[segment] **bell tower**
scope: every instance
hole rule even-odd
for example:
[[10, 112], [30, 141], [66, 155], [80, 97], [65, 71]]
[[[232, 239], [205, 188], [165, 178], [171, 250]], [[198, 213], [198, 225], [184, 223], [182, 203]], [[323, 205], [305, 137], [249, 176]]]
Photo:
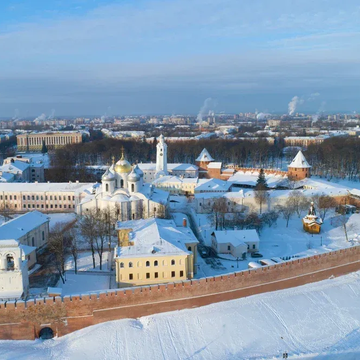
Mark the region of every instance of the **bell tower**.
[[164, 140], [164, 136], [161, 134], [159, 138], [159, 141], [157, 145], [156, 164], [156, 173], [162, 172], [166, 174], [167, 174], [167, 145]]

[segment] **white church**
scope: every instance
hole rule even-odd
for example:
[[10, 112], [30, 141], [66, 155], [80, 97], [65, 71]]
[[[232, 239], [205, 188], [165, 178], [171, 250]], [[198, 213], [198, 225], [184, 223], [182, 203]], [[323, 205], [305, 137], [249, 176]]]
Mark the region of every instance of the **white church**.
[[[81, 215], [92, 209], [109, 209], [116, 214], [117, 219], [123, 221], [162, 216], [165, 214], [165, 210], [169, 197], [169, 193], [165, 191], [155, 188], [152, 184], [144, 182], [144, 173], [138, 165], [133, 166], [125, 159], [124, 150], [121, 158], [116, 164], [113, 158], [113, 163], [105, 172], [102, 177], [101, 185], [95, 187], [93, 193], [84, 198], [77, 207], [77, 213]], [[167, 172], [167, 146], [161, 134], [157, 147], [156, 167], [155, 178], [166, 176]]]

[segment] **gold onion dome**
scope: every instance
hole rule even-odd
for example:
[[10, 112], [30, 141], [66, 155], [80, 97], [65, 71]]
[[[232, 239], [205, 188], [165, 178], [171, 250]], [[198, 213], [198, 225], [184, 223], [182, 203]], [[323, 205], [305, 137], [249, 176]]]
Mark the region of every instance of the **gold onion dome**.
[[124, 149], [122, 149], [122, 154], [121, 159], [117, 162], [116, 163], [114, 168], [116, 173], [129, 173], [132, 169], [131, 164], [125, 159], [124, 154]]

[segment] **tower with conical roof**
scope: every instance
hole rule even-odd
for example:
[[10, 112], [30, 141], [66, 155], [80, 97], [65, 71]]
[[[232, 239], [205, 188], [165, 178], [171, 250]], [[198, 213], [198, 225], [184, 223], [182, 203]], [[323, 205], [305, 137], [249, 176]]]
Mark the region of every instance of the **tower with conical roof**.
[[311, 166], [310, 166], [302, 152], [300, 150], [292, 161], [288, 166], [288, 179], [293, 181], [297, 181], [302, 180], [306, 178], [310, 178], [311, 174], [310, 173]]

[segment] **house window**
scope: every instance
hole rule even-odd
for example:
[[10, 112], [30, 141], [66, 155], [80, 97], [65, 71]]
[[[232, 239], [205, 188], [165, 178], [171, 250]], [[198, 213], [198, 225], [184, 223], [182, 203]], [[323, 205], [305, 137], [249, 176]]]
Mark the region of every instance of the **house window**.
[[146, 273], [146, 279], [150, 279], [150, 273]]
[[129, 274], [129, 280], [133, 280], [133, 274]]
[[120, 264], [120, 268], [124, 268], [124, 263], [122, 261]]
[[171, 265], [175, 265], [175, 260], [173, 258], [171, 261]]
[[155, 272], [154, 274], [154, 278], [158, 278], [158, 272]]
[[188, 249], [188, 251], [192, 251], [191, 246], [189, 246]]
[[32, 245], [34, 248], [35, 244], [35, 240], [33, 236], [32, 238]]
[[133, 193], [135, 189], [134, 184], [131, 184], [131, 190]]
[[254, 243], [253, 245], [253, 249], [256, 249], [256, 245]]
[[149, 267], [150, 265], [150, 261], [146, 261], [146, 267]]
[[131, 262], [129, 262], [129, 268], [132, 268], [133, 267], [133, 263]]
[[158, 261], [156, 259], [154, 262], [154, 266], [158, 266]]
[[42, 232], [42, 239], [44, 242], [45, 239], [45, 235], [43, 230]]
[[175, 271], [173, 271], [172, 270], [171, 275], [172, 278], [175, 277]]
[[109, 191], [108, 184], [106, 184], [106, 192], [108, 192]]
[[228, 251], [232, 250], [231, 249], [230, 245], [228, 245]]
[[184, 275], [184, 273], [181, 269], [180, 273], [180, 277], [183, 277]]

